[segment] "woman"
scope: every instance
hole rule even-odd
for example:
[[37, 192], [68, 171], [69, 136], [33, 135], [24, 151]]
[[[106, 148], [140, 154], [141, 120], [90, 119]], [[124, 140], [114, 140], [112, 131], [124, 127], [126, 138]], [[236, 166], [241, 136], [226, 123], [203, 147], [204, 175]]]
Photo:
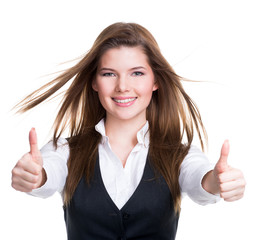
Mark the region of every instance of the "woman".
[[[38, 150], [35, 129], [30, 130], [30, 152], [22, 157], [13, 170], [12, 186], [17, 190], [41, 197], [47, 197], [58, 191], [62, 193], [63, 197], [68, 239], [175, 239], [181, 201], [181, 193], [187, 193], [192, 199], [200, 204], [206, 204], [218, 201], [220, 197], [227, 201], [232, 201], [242, 198], [246, 182], [241, 171], [228, 166], [227, 161], [229, 146], [227, 140], [223, 145], [220, 158], [215, 166], [211, 166], [203, 153], [191, 145], [194, 134], [194, 127], [200, 139], [202, 149], [204, 148], [203, 133], [206, 139], [204, 127], [197, 107], [184, 90], [180, 78], [163, 57], [153, 36], [142, 26], [132, 23], [116, 23], [106, 28], [98, 37], [91, 49], [79, 63], [65, 72], [54, 80], [28, 96], [20, 105], [20, 112], [24, 112], [36, 106], [51, 96], [69, 81], [73, 81], [66, 92], [55, 122], [53, 141], [49, 143], [40, 151]], [[70, 130], [70, 136], [67, 140], [60, 137], [67, 126]], [[42, 94], [38, 93], [47, 88]]]

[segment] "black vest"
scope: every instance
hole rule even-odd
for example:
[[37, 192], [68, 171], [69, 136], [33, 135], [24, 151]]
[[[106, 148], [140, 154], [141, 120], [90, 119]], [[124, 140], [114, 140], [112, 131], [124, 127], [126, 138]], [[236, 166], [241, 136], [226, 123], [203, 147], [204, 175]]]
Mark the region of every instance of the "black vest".
[[142, 178], [136, 190], [124, 206], [119, 210], [108, 194], [103, 183], [100, 171], [99, 160], [97, 157], [94, 176], [88, 187], [84, 178], [80, 181], [69, 205], [64, 209], [68, 240], [115, 240], [119, 239], [132, 240], [153, 240], [174, 240], [175, 238], [178, 222], [178, 216], [175, 214], [173, 202], [169, 189], [163, 177], [156, 178], [152, 167], [147, 157], [146, 164]]

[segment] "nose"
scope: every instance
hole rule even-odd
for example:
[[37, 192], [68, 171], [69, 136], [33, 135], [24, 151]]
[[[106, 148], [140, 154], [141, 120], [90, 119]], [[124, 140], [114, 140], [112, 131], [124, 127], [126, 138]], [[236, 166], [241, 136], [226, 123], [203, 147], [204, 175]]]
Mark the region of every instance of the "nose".
[[116, 83], [116, 88], [114, 89], [118, 92], [128, 92], [130, 89], [129, 80], [128, 82], [128, 77], [124, 76], [119, 76]]

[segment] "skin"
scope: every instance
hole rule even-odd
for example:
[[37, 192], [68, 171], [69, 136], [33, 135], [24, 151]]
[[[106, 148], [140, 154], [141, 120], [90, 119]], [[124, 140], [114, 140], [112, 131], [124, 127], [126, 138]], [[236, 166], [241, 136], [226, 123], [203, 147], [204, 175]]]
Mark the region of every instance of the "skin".
[[[153, 93], [157, 88], [155, 81], [153, 72], [148, 62], [147, 57], [143, 52], [140, 47], [135, 47], [131, 48], [125, 47], [111, 49], [105, 52], [100, 61], [97, 74], [92, 86], [94, 90], [98, 92], [99, 99], [106, 111], [106, 120], [105, 125], [106, 133], [109, 138], [110, 145], [113, 151], [121, 161], [124, 167], [129, 154], [137, 143], [136, 134], [146, 122], [146, 110], [150, 102]], [[121, 103], [119, 102], [127, 99], [131, 99], [133, 101]]]
[[238, 169], [232, 167], [228, 165], [228, 157], [230, 148], [228, 140], [226, 140], [223, 145], [221, 151], [220, 157], [218, 161], [215, 166], [214, 170], [207, 173], [204, 177], [202, 181], [202, 185], [204, 189], [210, 193], [215, 194], [220, 194], [221, 198], [225, 200], [230, 202], [241, 199], [243, 197], [246, 183], [242, 172]]
[[29, 136], [30, 152], [26, 153], [17, 163], [13, 169], [12, 172], [12, 187], [17, 190], [23, 192], [30, 192], [34, 189], [41, 187], [45, 183], [47, 179], [45, 171], [43, 168], [43, 160], [40, 152], [37, 145], [37, 138], [36, 133], [34, 128], [33, 127], [29, 133]]
[[[146, 109], [150, 102], [152, 96], [152, 92], [157, 89], [157, 85], [155, 84], [153, 71], [147, 61], [147, 57], [139, 47], [127, 48], [129, 47], [122, 47], [118, 48], [114, 48], [109, 50], [101, 57], [95, 81], [93, 83], [93, 89], [98, 92], [99, 99], [106, 111], [106, 120], [107, 124], [119, 122], [120, 123], [124, 121], [126, 123], [131, 121], [142, 124], [146, 121]], [[129, 103], [118, 104], [114, 99], [119, 100], [128, 98], [136, 98]]]
[[[97, 74], [92, 86], [94, 90], [98, 93], [99, 99], [106, 111], [105, 129], [113, 152], [118, 156], [124, 167], [128, 156], [131, 151], [137, 143], [136, 134], [146, 122], [146, 109], [150, 102], [152, 94], [157, 88], [152, 70], [148, 63], [147, 57], [139, 47], [121, 47], [108, 50], [101, 58]], [[202, 180], [202, 187], [208, 192], [214, 194], [219, 194], [226, 201], [234, 201], [243, 197], [246, 183], [243, 175], [241, 171], [228, 165], [229, 146], [229, 142], [225, 141], [222, 147], [220, 157], [213, 170], [207, 173]], [[24, 155], [18, 162], [12, 171], [12, 187], [18, 191], [29, 192], [41, 186], [46, 182], [47, 178], [46, 174], [43, 168], [43, 160], [37, 145], [37, 139], [35, 129], [31, 129], [29, 134], [30, 152]]]

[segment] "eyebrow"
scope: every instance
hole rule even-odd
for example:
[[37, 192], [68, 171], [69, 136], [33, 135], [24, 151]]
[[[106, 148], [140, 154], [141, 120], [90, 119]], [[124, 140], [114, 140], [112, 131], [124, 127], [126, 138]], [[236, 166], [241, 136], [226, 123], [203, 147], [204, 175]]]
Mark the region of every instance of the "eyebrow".
[[146, 68], [142, 66], [138, 66], [130, 69], [133, 70], [142, 69], [146, 70]]
[[[117, 71], [111, 68], [104, 67], [98, 70], [101, 71]], [[136, 66], [138, 67], [134, 67], [128, 70], [135, 70], [142, 69], [146, 70], [146, 68], [142, 66]]]

